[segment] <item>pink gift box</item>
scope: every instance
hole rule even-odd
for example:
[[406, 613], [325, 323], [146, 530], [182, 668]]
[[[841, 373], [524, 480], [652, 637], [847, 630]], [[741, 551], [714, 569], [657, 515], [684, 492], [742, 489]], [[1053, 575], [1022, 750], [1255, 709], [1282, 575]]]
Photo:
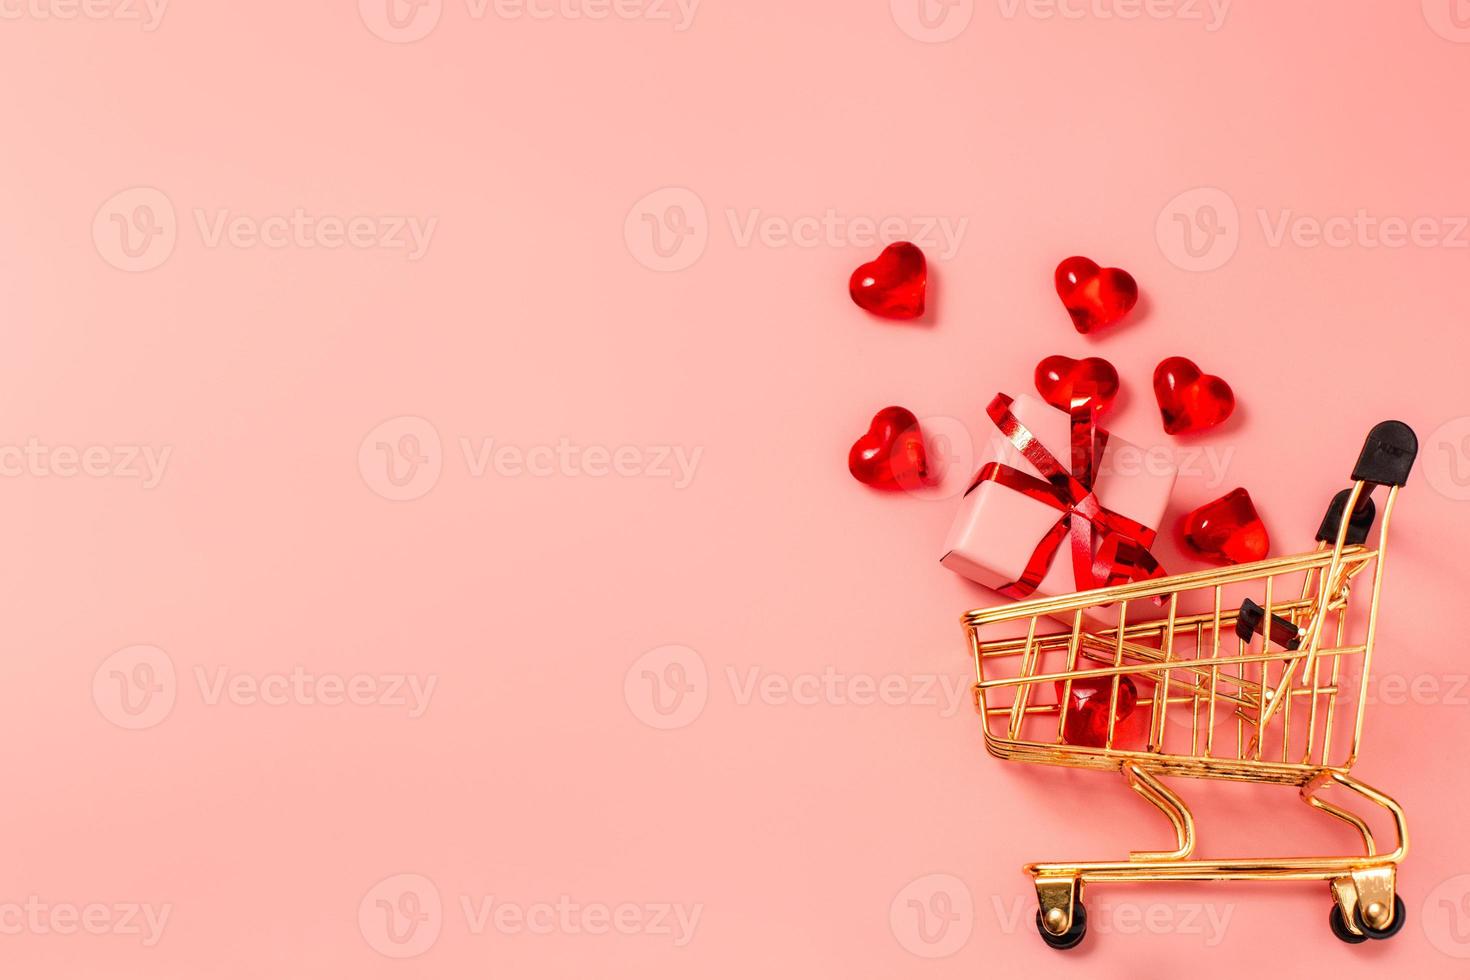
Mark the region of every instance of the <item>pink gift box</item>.
[[[987, 480], [965, 495], [947, 539], [941, 564], [991, 589], [1020, 580], [1038, 544], [1063, 514], [1057, 509], [998, 483]], [[1109, 432], [1093, 490], [1102, 506], [1158, 531], [1177, 475], [1172, 454], [1165, 448], [1146, 450]], [[1069, 415], [1027, 394], [1015, 398], [1010, 411], [1064, 467], [1071, 467]], [[1079, 591], [1068, 545], [1064, 542], [1033, 595], [1059, 595]], [[993, 440], [978, 458], [1007, 464], [1029, 475], [1041, 477], [1039, 471], [993, 426]], [[1116, 611], [1102, 609], [1089, 614], [1105, 622], [1116, 622]]]

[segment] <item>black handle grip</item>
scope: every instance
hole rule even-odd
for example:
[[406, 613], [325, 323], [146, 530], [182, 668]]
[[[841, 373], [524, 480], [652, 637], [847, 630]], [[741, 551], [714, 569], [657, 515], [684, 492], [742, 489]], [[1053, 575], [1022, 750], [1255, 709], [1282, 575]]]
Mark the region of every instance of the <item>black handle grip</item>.
[[[1249, 642], [1254, 634], [1261, 632], [1265, 609], [1247, 597], [1242, 603], [1236, 623], [1236, 633], [1242, 640]], [[1280, 616], [1272, 614], [1269, 640], [1291, 652], [1299, 648], [1302, 637], [1302, 630], [1290, 621]]]
[[[1345, 541], [1346, 545], [1360, 545], [1366, 543], [1376, 512], [1376, 507], [1371, 497], [1365, 493], [1360, 496], [1351, 518]], [[1343, 517], [1343, 511], [1351, 494], [1351, 489], [1345, 489], [1334, 496], [1316, 535], [1316, 541], [1334, 545]]]
[[1372, 427], [1352, 474], [1353, 481], [1365, 481], [1376, 485], [1405, 486], [1418, 449], [1417, 437], [1409, 426], [1399, 421], [1386, 421]]

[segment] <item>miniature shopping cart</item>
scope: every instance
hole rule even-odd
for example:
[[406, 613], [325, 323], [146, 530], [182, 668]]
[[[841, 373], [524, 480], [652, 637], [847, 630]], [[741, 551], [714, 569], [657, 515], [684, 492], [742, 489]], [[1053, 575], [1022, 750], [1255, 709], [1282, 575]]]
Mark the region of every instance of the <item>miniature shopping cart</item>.
[[[1029, 864], [1038, 894], [1037, 928], [1048, 945], [1065, 950], [1079, 944], [1088, 926], [1082, 892], [1087, 883], [1198, 880], [1326, 881], [1334, 900], [1328, 920], [1335, 935], [1350, 944], [1393, 936], [1405, 922], [1404, 903], [1395, 891], [1395, 874], [1409, 847], [1404, 813], [1396, 800], [1348, 775], [1358, 755], [1392, 510], [1417, 453], [1417, 438], [1402, 422], [1384, 422], [1371, 431], [1347, 489], [1336, 495], [1322, 524], [1314, 552], [970, 611], [963, 618], [976, 668], [976, 699], [988, 752], [1003, 759], [1120, 772], [1130, 787], [1164, 813], [1177, 834], [1174, 850], [1133, 852], [1127, 860]], [[1189, 809], [1158, 777], [1185, 776], [1298, 786], [1303, 802], [1352, 826], [1362, 836], [1362, 855], [1194, 860], [1195, 826]], [[1389, 851], [1379, 846], [1367, 821], [1345, 803], [1354, 800], [1382, 808], [1391, 819], [1396, 840]], [[1079, 705], [1074, 686], [1108, 702], [1090, 736], [1067, 717]], [[1378, 486], [1388, 490], [1378, 515], [1371, 495]], [[1010, 624], [1008, 638], [986, 638], [997, 624]], [[1376, 516], [1377, 544], [1367, 543]]]

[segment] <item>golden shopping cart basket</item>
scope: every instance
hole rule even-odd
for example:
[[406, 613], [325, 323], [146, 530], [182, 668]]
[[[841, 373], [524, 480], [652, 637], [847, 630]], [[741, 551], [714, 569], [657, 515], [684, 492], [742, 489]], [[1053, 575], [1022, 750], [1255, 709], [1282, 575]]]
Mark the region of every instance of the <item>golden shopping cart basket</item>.
[[[1173, 851], [1134, 851], [1127, 860], [1033, 864], [1026, 867], [1038, 892], [1037, 928], [1048, 945], [1063, 949], [1078, 945], [1087, 929], [1083, 890], [1089, 882], [1212, 880], [1326, 881], [1334, 899], [1328, 920], [1336, 936], [1350, 944], [1393, 936], [1405, 923], [1404, 901], [1395, 893], [1395, 874], [1409, 847], [1404, 812], [1393, 798], [1349, 776], [1359, 748], [1392, 510], [1418, 450], [1415, 434], [1402, 422], [1385, 422], [1372, 429], [1353, 473], [1353, 485], [1332, 500], [1313, 552], [974, 610], [962, 617], [976, 668], [976, 699], [988, 752], [1002, 759], [1121, 772], [1130, 787], [1169, 817], [1178, 838]], [[1299, 786], [1302, 801], [1353, 826], [1362, 837], [1362, 855], [1194, 860], [1195, 834], [1192, 813], [1160, 776], [1186, 776]], [[1332, 788], [1378, 806], [1391, 817], [1396, 840], [1392, 850], [1380, 849], [1366, 820], [1345, 806], [1322, 798]], [[1011, 624], [1008, 638], [985, 638], [997, 624]], [[1380, 514], [1376, 516], [1372, 492], [1387, 487]], [[1367, 543], [1375, 516], [1380, 518], [1375, 546]]]

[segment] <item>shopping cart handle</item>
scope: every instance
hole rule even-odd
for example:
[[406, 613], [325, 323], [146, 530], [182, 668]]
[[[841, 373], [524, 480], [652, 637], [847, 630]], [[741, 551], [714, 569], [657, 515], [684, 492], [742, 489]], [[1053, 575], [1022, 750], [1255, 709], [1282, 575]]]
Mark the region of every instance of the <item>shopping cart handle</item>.
[[[1345, 541], [1346, 546], [1365, 544], [1376, 514], [1376, 507], [1370, 495], [1362, 494], [1359, 499], [1352, 516]], [[1316, 537], [1317, 541], [1329, 544], [1335, 543], [1342, 521], [1344, 508], [1351, 495], [1351, 489], [1345, 489], [1335, 495], [1320, 526]]]
[[1411, 428], [1401, 421], [1385, 421], [1373, 427], [1366, 440], [1361, 454], [1352, 475], [1352, 479], [1378, 485], [1405, 486], [1418, 449], [1417, 437]]

